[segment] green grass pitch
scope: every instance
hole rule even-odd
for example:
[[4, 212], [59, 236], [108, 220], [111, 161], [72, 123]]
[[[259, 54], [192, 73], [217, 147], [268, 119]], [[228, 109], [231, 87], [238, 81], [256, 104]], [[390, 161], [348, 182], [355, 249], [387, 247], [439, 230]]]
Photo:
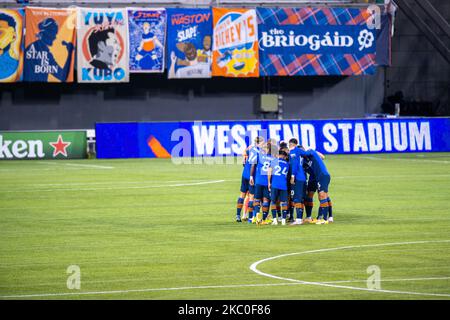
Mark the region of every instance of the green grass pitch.
[[[330, 196], [334, 205], [335, 223], [330, 225], [280, 226], [257, 226], [234, 222], [242, 166], [238, 164], [174, 165], [170, 160], [148, 159], [132, 160], [0, 161], [0, 299], [322, 299], [450, 299], [450, 153], [426, 154], [328, 156], [326, 160], [331, 175]], [[367, 279], [372, 275], [367, 272], [369, 266], [379, 266], [381, 291], [367, 291]], [[80, 290], [67, 288], [69, 265], [80, 266], [81, 286]], [[290, 253], [298, 253], [262, 262], [256, 266], [263, 275], [255, 273], [249, 266], [260, 260]], [[314, 211], [316, 216], [318, 201], [316, 197]]]

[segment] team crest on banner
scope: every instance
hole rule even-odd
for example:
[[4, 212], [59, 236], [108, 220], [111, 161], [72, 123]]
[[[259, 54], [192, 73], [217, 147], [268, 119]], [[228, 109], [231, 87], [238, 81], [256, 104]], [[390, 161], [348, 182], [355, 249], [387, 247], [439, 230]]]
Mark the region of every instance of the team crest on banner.
[[20, 9], [16, 10], [6, 9], [0, 9], [0, 82], [16, 82], [22, 80], [23, 60], [23, 24], [24, 10]]
[[35, 8], [28, 7], [25, 9], [26, 15], [25, 58], [24, 67], [24, 80], [34, 82], [73, 82], [74, 57], [76, 24], [76, 9], [67, 9]]
[[374, 74], [376, 69], [376, 30], [370, 27], [371, 14], [367, 9], [347, 8], [316, 8], [306, 7], [304, 8], [257, 8], [259, 41], [260, 74], [264, 76], [325, 75], [353, 75]]
[[165, 67], [164, 63], [166, 20], [166, 11], [162, 8], [151, 9], [143, 8], [128, 8], [128, 13], [129, 35], [130, 45], [129, 64], [130, 72], [163, 73]]
[[212, 76], [239, 77], [259, 77], [258, 31], [256, 14], [256, 10], [252, 9], [239, 9], [213, 8], [213, 19], [214, 23], [213, 34], [213, 53]]
[[126, 9], [108, 9], [86, 8], [79, 8], [78, 19], [78, 33], [77, 37], [78, 43], [77, 58], [78, 82], [129, 82], [128, 54], [128, 32], [127, 13]]
[[212, 48], [212, 11], [209, 9], [168, 9], [168, 29], [167, 33], [168, 43], [168, 78], [207, 78], [211, 77]]

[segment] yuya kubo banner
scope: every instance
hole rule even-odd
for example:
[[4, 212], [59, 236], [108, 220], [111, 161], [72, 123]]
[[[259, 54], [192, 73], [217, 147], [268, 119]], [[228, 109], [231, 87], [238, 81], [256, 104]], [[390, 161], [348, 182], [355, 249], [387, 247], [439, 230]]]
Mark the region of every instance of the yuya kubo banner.
[[261, 75], [266, 76], [321, 75], [349, 75], [374, 74], [376, 67], [375, 55], [376, 49], [376, 30], [369, 27], [371, 15], [367, 9], [343, 8], [316, 8], [307, 7], [303, 8], [257, 8], [258, 19], [260, 70]]
[[212, 13], [210, 9], [168, 9], [168, 26], [167, 35], [168, 41], [167, 45], [168, 49], [168, 78], [207, 78], [211, 77], [212, 44]]
[[130, 72], [164, 72], [164, 62], [165, 58], [164, 54], [165, 50], [166, 12], [164, 8], [149, 9], [147, 8], [128, 8], [128, 15], [129, 33], [130, 45], [129, 60]]
[[256, 16], [256, 11], [253, 9], [239, 9], [213, 8], [214, 27], [213, 32], [214, 36], [213, 43], [213, 59], [212, 72], [213, 76], [238, 77], [259, 77], [258, 42], [258, 28]]
[[128, 54], [128, 32], [127, 13], [126, 9], [108, 9], [86, 8], [79, 8], [78, 17], [78, 31], [77, 38], [78, 42], [77, 59], [78, 82], [129, 82]]
[[23, 24], [24, 10], [20, 9], [16, 10], [4, 9], [0, 9], [0, 82], [14, 82], [22, 80], [23, 60]]
[[26, 7], [26, 16], [25, 56], [24, 73], [24, 81], [47, 82], [73, 82], [73, 72], [76, 24], [76, 9], [64, 9], [36, 8]]

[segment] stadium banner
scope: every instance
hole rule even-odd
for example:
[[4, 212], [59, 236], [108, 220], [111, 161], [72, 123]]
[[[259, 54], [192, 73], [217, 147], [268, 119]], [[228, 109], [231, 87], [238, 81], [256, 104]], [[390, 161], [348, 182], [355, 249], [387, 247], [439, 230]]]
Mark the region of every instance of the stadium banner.
[[105, 83], [118, 82], [129, 82], [128, 51], [128, 32], [127, 13], [126, 9], [78, 8], [77, 59], [78, 82], [101, 82]]
[[258, 30], [256, 14], [256, 10], [252, 9], [213, 8], [213, 51], [212, 76], [235, 77], [259, 77]]
[[129, 44], [130, 48], [129, 55], [129, 64], [130, 72], [135, 73], [160, 73], [164, 72], [165, 66], [165, 49], [166, 27], [166, 10], [163, 8], [127, 8], [128, 12], [129, 38]]
[[409, 152], [450, 152], [450, 118], [395, 118], [387, 119], [313, 120], [281, 120], [235, 121], [179, 122], [129, 123], [96, 123], [97, 158], [158, 158], [204, 156], [232, 156], [241, 155], [250, 142], [258, 135], [285, 141], [293, 137], [297, 138], [301, 144], [307, 148], [312, 148], [326, 154], [396, 153]]
[[76, 19], [77, 13], [76, 9], [66, 9], [38, 8], [29, 7], [25, 8], [26, 16], [25, 54], [24, 71], [24, 80], [31, 82], [73, 82], [74, 56], [76, 29]]
[[24, 9], [0, 9], [0, 82], [17, 82], [22, 80], [23, 68], [23, 45], [24, 13]]
[[211, 52], [212, 44], [212, 13], [211, 9], [189, 9], [181, 8], [179, 9], [167, 9], [168, 21], [167, 34], [168, 44], [167, 42], [168, 54], [167, 60], [168, 68], [168, 78], [211, 78], [211, 62], [212, 56]]
[[328, 75], [361, 75], [374, 74], [376, 70], [376, 36], [377, 32], [373, 24], [374, 19], [368, 9], [348, 8], [323, 8], [306, 7], [302, 8], [257, 8], [260, 69], [260, 76], [305, 76]]
[[35, 159], [82, 159], [87, 157], [87, 146], [86, 131], [31, 131], [27, 132], [23, 131], [0, 131], [0, 160]]

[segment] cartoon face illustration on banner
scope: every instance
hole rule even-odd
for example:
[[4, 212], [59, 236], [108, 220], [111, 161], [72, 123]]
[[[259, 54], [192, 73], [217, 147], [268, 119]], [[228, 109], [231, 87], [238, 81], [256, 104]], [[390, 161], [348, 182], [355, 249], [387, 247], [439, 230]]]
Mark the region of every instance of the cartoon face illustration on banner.
[[256, 14], [255, 10], [213, 8], [214, 18], [214, 30], [213, 73], [214, 76], [239, 77], [259, 77], [258, 47], [258, 37]]
[[129, 78], [128, 65], [128, 32], [127, 13], [126, 9], [98, 9], [80, 8], [79, 18], [78, 45], [78, 82], [128, 82]]
[[12, 82], [19, 81], [21, 77], [22, 71], [23, 52], [22, 48], [23, 10], [0, 10], [0, 82]]
[[108, 27], [104, 28], [92, 27], [86, 34], [85, 39], [83, 42], [83, 53], [86, 60], [92, 67], [104, 70], [111, 70], [114, 65], [118, 64], [124, 53], [124, 42], [120, 34], [115, 31], [114, 27]]
[[168, 78], [207, 78], [211, 77], [212, 44], [212, 13], [210, 9], [168, 9], [168, 26], [167, 30], [168, 38]]
[[128, 19], [130, 38], [130, 44], [129, 63], [131, 72], [164, 72], [164, 50], [166, 22], [166, 16], [165, 9], [148, 9], [128, 8]]

